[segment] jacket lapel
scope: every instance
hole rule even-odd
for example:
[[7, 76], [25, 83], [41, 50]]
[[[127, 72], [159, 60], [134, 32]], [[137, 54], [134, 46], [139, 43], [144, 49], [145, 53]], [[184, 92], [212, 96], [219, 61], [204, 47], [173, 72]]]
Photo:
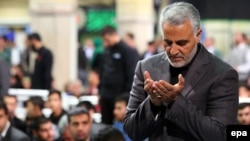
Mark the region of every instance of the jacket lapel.
[[157, 69], [157, 76], [158, 80], [165, 80], [166, 82], [170, 82], [170, 78], [169, 67], [169, 63], [167, 59], [166, 53], [163, 53], [163, 54], [160, 61], [159, 62], [158, 67], [156, 67], [160, 69]]
[[208, 66], [209, 61], [208, 57], [208, 53], [204, 47], [200, 44], [198, 44], [199, 50], [197, 51], [199, 51], [195, 59], [189, 69], [184, 79], [185, 79], [185, 82], [184, 87], [181, 94], [185, 97], [189, 96], [189, 95], [191, 91], [202, 77], [206, 72], [207, 72], [209, 64]]

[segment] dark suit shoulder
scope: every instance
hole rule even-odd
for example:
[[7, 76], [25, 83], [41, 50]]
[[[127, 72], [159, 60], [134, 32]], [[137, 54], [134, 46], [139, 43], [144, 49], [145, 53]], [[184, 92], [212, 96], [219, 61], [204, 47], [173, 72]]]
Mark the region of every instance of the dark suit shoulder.
[[216, 55], [209, 54], [210, 65], [212, 65], [209, 67], [213, 69], [215, 73], [222, 73], [229, 70], [234, 70], [229, 64], [225, 62], [221, 59], [215, 56]]
[[151, 64], [155, 64], [159, 63], [159, 62], [161, 59], [165, 59], [166, 57], [166, 53], [164, 52], [157, 54], [150, 57], [141, 61], [141, 63], [146, 65]]
[[14, 127], [10, 127], [11, 135], [11, 139], [14, 141], [29, 141], [29, 138], [26, 134]]

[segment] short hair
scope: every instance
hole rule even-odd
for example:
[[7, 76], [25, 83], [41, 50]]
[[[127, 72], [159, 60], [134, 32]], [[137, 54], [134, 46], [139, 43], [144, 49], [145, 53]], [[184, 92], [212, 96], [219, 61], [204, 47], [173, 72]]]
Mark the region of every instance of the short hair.
[[115, 28], [114, 27], [109, 25], [110, 26], [105, 26], [101, 31], [101, 36], [103, 36], [107, 34], [113, 34], [117, 32]]
[[8, 95], [4, 95], [4, 99], [6, 97], [10, 98], [14, 98], [17, 102], [17, 97], [18, 96], [14, 95], [6, 94]]
[[0, 39], [1, 39], [6, 42], [8, 41], [7, 36], [3, 35], [1, 37], [0, 35]]
[[159, 21], [161, 29], [162, 31], [162, 26], [165, 22], [170, 24], [173, 25], [179, 25], [183, 24], [186, 20], [190, 20], [191, 26], [192, 24], [193, 32], [197, 32], [200, 28], [200, 15], [198, 10], [191, 4], [184, 2], [177, 2], [172, 4], [171, 4], [163, 8], [163, 9], [160, 16], [160, 21]]
[[41, 36], [37, 33], [31, 33], [28, 37], [29, 40], [33, 40], [33, 39], [38, 41], [42, 41], [42, 40]]
[[129, 32], [126, 34], [129, 38], [134, 39], [134, 34], [130, 32]]
[[118, 102], [125, 102], [127, 106], [129, 99], [129, 93], [124, 93], [116, 97], [115, 102], [115, 103]]
[[9, 114], [8, 109], [6, 105], [1, 98], [0, 103], [0, 109], [4, 110], [4, 112], [7, 116]]
[[238, 106], [238, 110], [241, 110], [247, 107], [250, 107], [250, 103], [240, 103]]
[[67, 114], [68, 118], [68, 122], [70, 123], [71, 119], [72, 116], [79, 115], [83, 114], [88, 116], [89, 117], [90, 117], [89, 112], [86, 108], [80, 107], [73, 107], [73, 108], [69, 110]]
[[77, 107], [85, 107], [88, 111], [91, 110], [95, 110], [95, 108], [93, 104], [89, 101], [80, 101], [77, 105]]
[[44, 117], [41, 117], [37, 119], [33, 122], [32, 128], [33, 126], [32, 130], [33, 128], [36, 132], [37, 131], [40, 129], [41, 125], [46, 123], [51, 122], [51, 123], [53, 122], [49, 119]]
[[148, 46], [154, 45], [155, 42], [153, 41], [149, 41], [148, 44]]
[[109, 126], [104, 128], [100, 130], [99, 130], [98, 134], [97, 134], [95, 139], [93, 140], [96, 141], [125, 141], [125, 140], [121, 132], [117, 129], [111, 126]]
[[61, 100], [61, 97], [62, 99], [61, 92], [58, 90], [51, 90], [49, 93], [48, 97], [54, 94], [57, 94]]
[[241, 33], [242, 38], [245, 40], [247, 40], [247, 34], [243, 33]]
[[25, 102], [24, 105], [26, 107], [28, 102], [30, 102], [34, 105], [37, 106], [42, 110], [44, 107], [44, 99], [43, 101], [42, 97], [38, 96], [31, 96], [33, 97], [29, 97], [31, 98]]

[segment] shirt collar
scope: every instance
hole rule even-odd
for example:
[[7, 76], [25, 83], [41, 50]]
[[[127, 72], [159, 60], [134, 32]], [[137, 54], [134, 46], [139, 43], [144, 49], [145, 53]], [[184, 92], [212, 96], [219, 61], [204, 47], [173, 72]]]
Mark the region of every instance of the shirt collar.
[[10, 128], [10, 122], [8, 121], [6, 125], [1, 134], [2, 137], [5, 137], [9, 128]]

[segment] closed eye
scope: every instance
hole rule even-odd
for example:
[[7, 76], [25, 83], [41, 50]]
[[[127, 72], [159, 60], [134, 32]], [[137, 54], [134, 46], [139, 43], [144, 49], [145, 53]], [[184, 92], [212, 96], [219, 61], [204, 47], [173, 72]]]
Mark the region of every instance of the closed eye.
[[177, 41], [176, 44], [180, 46], [184, 46], [190, 41], [186, 40], [179, 40], [181, 41]]

